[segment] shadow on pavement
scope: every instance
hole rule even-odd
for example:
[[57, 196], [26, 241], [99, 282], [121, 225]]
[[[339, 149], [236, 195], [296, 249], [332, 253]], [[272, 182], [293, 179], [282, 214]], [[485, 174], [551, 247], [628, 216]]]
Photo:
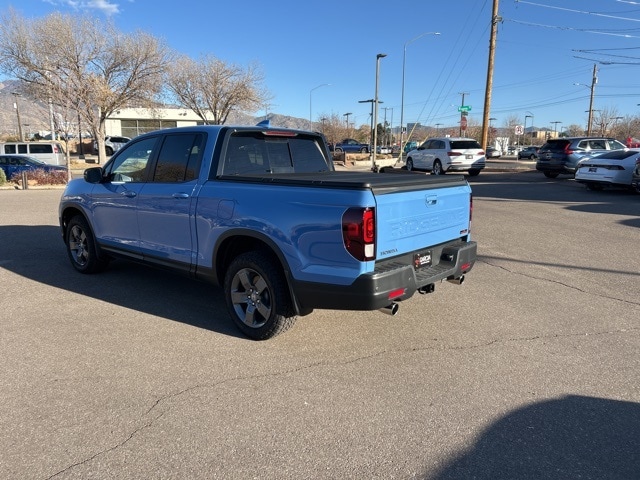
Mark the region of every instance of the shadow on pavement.
[[129, 262], [114, 260], [105, 272], [94, 275], [84, 275], [75, 271], [71, 265], [58, 226], [34, 226], [12, 225], [0, 227], [0, 237], [3, 241], [0, 265], [5, 269], [37, 282], [159, 317], [218, 332], [232, 337], [245, 338], [235, 327], [226, 310], [222, 289], [184, 276]]
[[595, 479], [614, 479], [627, 480], [640, 478], [640, 404], [629, 402], [582, 396], [567, 396], [562, 398], [533, 404], [510, 413], [485, 430], [472, 448], [453, 460], [432, 478], [440, 480], [467, 479]]

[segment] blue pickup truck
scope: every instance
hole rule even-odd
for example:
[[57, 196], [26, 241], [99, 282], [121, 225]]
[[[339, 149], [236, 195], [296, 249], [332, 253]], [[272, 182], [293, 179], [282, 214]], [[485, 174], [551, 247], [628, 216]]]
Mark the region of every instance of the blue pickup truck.
[[87, 168], [83, 177], [69, 182], [59, 204], [60, 230], [73, 268], [87, 275], [104, 270], [113, 259], [127, 259], [166, 268], [221, 286], [230, 316], [239, 329], [252, 339], [267, 339], [290, 328], [297, 316], [309, 315], [314, 309], [381, 310], [395, 315], [399, 302], [419, 293], [431, 293], [439, 281], [448, 280], [459, 285], [476, 261], [476, 244], [470, 238], [471, 190], [464, 177], [451, 175], [435, 177], [399, 169], [386, 169], [381, 173], [335, 170], [324, 137], [318, 133], [261, 126], [197, 126], [154, 131], [131, 140], [102, 167]]

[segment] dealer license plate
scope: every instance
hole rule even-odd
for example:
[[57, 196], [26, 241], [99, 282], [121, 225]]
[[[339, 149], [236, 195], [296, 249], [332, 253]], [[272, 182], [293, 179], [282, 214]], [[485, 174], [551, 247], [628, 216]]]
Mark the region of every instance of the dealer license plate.
[[471, 159], [473, 158], [473, 154], [466, 154], [465, 157], [467, 159]]
[[591, 173], [596, 173], [597, 171], [597, 167], [589, 167], [588, 172]]
[[414, 266], [415, 270], [432, 265], [432, 252], [430, 250], [414, 254]]

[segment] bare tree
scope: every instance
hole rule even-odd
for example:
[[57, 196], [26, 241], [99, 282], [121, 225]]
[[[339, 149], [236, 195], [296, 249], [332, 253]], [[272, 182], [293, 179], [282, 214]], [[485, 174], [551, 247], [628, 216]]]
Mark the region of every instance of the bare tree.
[[162, 87], [163, 70], [170, 58], [168, 50], [157, 38], [142, 32], [126, 34], [117, 31], [112, 23], [100, 21], [90, 17], [71, 16], [57, 12], [40, 19], [26, 19], [11, 9], [2, 17], [0, 24], [0, 70], [24, 82], [26, 92], [38, 100], [56, 105], [72, 105], [97, 140], [99, 149], [99, 162], [106, 158], [104, 144], [105, 120], [118, 109], [133, 105], [140, 106], [150, 106]]
[[230, 114], [235, 111], [246, 113], [252, 113], [260, 109], [270, 98], [267, 92], [262, 88], [263, 76], [257, 65], [253, 64], [244, 68], [238, 65], [228, 64], [208, 54], [198, 61], [194, 60], [187, 56], [183, 55], [177, 58], [168, 69], [166, 77], [166, 84], [170, 93], [182, 107], [190, 109], [198, 115], [205, 124], [225, 124]]

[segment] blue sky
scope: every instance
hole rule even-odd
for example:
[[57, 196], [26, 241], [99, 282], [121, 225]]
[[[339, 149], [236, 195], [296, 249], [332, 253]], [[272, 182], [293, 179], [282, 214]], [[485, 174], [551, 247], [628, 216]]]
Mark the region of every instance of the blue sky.
[[[277, 2], [246, 0], [233, 2], [184, 0], [175, 3], [164, 0], [2, 0], [2, 10], [11, 6], [27, 17], [41, 17], [53, 11], [94, 16], [99, 19], [111, 18], [124, 33], [142, 29], [162, 38], [172, 48], [196, 58], [207, 52], [227, 62], [245, 65], [257, 61], [265, 75], [265, 87], [274, 95], [268, 106], [254, 114], [277, 113], [303, 118], [317, 120], [322, 115], [351, 113], [350, 122], [368, 125], [371, 104], [357, 102], [375, 97], [376, 56], [380, 53], [388, 55], [380, 60], [379, 89], [380, 108], [378, 118], [399, 126], [401, 116], [403, 59], [405, 53], [404, 121], [429, 125], [456, 125], [463, 91], [466, 105], [471, 106], [470, 117], [481, 121], [487, 73], [492, 0], [396, 0], [392, 2], [353, 0], [312, 2], [301, 0], [281, 0]], [[614, 109], [619, 116], [640, 114], [640, 0], [501, 0], [490, 116], [494, 126], [502, 126], [508, 117], [531, 115], [535, 126], [559, 129], [572, 124], [586, 125], [593, 66], [599, 68], [593, 109]]]

